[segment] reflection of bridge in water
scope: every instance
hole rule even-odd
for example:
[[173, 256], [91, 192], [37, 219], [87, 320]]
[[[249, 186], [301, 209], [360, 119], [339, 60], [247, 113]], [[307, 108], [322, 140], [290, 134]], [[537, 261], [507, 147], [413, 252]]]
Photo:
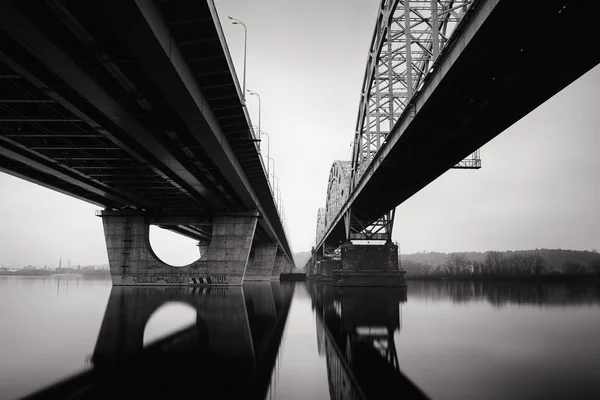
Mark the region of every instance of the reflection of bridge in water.
[[406, 398], [426, 399], [427, 397], [401, 372], [394, 340], [394, 333], [401, 329], [400, 303], [406, 301], [407, 295], [406, 288], [368, 288], [334, 287], [330, 284], [310, 282], [309, 288], [316, 313], [319, 354], [325, 355], [327, 362], [328, 379], [331, 399], [378, 399], [387, 398], [391, 395]]
[[509, 304], [523, 306], [576, 306], [586, 304], [590, 305], [600, 303], [600, 282], [595, 281], [583, 282], [544, 282], [510, 281], [437, 281], [430, 282], [424, 281], [411, 281], [408, 290], [413, 300], [446, 301], [450, 298], [455, 303], [464, 303], [484, 300], [497, 307], [501, 307]]
[[[93, 368], [27, 397], [28, 399], [81, 398], [183, 398], [203, 396], [210, 398], [266, 398], [269, 392], [293, 292], [294, 285], [276, 282], [265, 282], [240, 287], [200, 288], [160, 287], [113, 287], [92, 358]], [[196, 310], [197, 318], [195, 324], [144, 346], [144, 330], [149, 319], [162, 305], [174, 302], [186, 304]]]

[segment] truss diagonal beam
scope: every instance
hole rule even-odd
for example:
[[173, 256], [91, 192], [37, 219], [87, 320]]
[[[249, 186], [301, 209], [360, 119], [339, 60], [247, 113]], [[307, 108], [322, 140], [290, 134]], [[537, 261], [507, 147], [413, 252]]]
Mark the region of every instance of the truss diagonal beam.
[[[433, 70], [436, 60], [456, 28], [474, 0], [381, 0], [373, 37], [370, 46], [366, 70], [364, 75], [353, 150], [351, 184], [355, 185], [385, 141], [400, 117], [405, 111], [411, 100], [424, 84], [427, 74]], [[458, 167], [463, 168], [480, 165], [480, 161], [460, 163]]]

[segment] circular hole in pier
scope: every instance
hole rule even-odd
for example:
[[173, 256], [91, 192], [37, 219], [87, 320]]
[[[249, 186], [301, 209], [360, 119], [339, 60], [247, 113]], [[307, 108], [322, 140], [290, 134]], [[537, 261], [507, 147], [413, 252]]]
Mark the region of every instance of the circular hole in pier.
[[174, 232], [155, 226], [150, 226], [150, 231], [149, 235], [150, 245], [156, 256], [163, 262], [172, 266], [179, 267], [191, 264], [200, 258], [199, 249], [197, 245], [197, 241]]

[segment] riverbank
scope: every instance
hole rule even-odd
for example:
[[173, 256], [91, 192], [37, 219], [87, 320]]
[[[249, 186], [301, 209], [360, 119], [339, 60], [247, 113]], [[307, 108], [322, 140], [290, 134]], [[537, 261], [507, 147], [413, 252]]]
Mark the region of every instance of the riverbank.
[[34, 270], [30, 271], [26, 270], [19, 270], [17, 271], [0, 271], [0, 276], [28, 277], [38, 277], [61, 276], [70, 276], [93, 277], [110, 277], [110, 272], [106, 270], [89, 271], [77, 273], [57, 273], [52, 271], [38, 270]]
[[406, 280], [425, 281], [459, 281], [482, 282], [558, 282], [596, 282], [600, 283], [600, 276], [579, 276], [557, 275], [543, 275], [541, 276], [489, 276], [490, 277], [480, 276], [476, 277], [470, 276], [406, 276]]

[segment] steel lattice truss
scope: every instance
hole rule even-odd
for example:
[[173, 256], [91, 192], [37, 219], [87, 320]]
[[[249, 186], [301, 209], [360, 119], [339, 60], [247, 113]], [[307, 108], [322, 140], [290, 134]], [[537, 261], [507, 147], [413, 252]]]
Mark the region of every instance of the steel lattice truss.
[[391, 238], [395, 213], [395, 209], [385, 214], [377, 220], [371, 223], [366, 223], [360, 220], [353, 215], [349, 214], [350, 218], [349, 228], [349, 240], [387, 240]]
[[351, 165], [349, 161], [335, 161], [331, 167], [327, 190], [326, 208], [319, 209], [317, 221], [316, 241], [319, 242], [332, 222], [338, 214], [348, 197], [350, 184], [350, 169]]
[[[335, 161], [331, 169], [328, 186], [326, 208], [319, 210], [317, 225], [316, 240], [317, 245], [326, 233], [350, 194], [386, 140], [403, 113], [410, 110], [410, 104], [436, 66], [436, 61], [451, 40], [451, 36], [475, 0], [383, 0], [380, 4], [363, 82], [351, 162]], [[394, 215], [393, 209], [376, 221], [369, 223], [358, 220], [349, 209], [343, 217], [348, 240], [391, 240]], [[477, 169], [482, 166], [478, 150], [453, 168]]]
[[[456, 27], [474, 0], [382, 0], [379, 10], [362, 87], [360, 107], [357, 121], [352, 161], [353, 183], [357, 183], [402, 114], [407, 108], [415, 94], [420, 90], [428, 75], [435, 67], [435, 62], [449, 40]], [[469, 158], [473, 162], [463, 162], [459, 164], [463, 168], [480, 166], [478, 153]]]

